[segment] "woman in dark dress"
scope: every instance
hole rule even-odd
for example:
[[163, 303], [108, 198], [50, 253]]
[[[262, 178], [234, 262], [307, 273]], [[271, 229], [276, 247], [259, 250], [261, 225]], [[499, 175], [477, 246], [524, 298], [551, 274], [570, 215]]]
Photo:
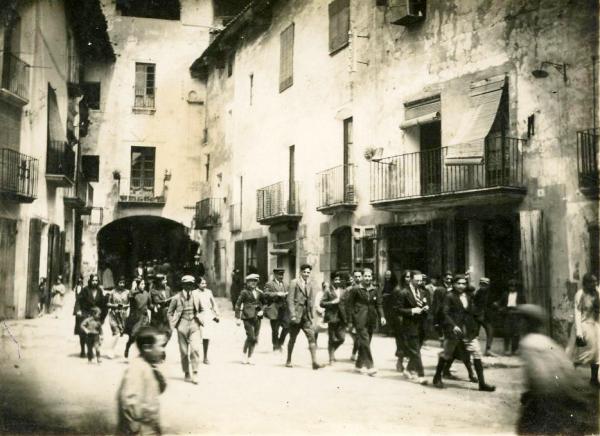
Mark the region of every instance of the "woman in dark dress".
[[88, 280], [88, 285], [82, 289], [77, 293], [78, 286], [76, 286], [76, 294], [74, 311], [75, 319], [74, 335], [79, 335], [80, 341], [80, 357], [85, 357], [85, 343], [86, 335], [80, 327], [82, 321], [92, 315], [92, 308], [95, 307], [99, 308], [101, 312], [101, 322], [103, 322], [107, 314], [107, 302], [102, 288], [99, 283], [99, 279], [97, 274], [91, 274]]
[[150, 318], [151, 298], [146, 281], [143, 279], [136, 279], [137, 285], [136, 290], [131, 292], [130, 299], [130, 311], [125, 326], [125, 333], [130, 336], [126, 345], [124, 356], [126, 359], [128, 356], [130, 347], [135, 341], [137, 333], [141, 327], [145, 326], [150, 324]]

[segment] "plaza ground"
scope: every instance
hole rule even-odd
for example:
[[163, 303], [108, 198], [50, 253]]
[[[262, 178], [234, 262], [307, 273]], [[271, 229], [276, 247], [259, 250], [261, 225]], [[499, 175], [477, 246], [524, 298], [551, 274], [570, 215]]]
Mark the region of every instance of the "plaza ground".
[[[161, 398], [164, 431], [169, 434], [375, 434], [481, 434], [513, 433], [518, 413], [522, 381], [520, 363], [517, 357], [486, 358], [486, 380], [498, 388], [494, 394], [478, 392], [476, 384], [466, 382], [466, 372], [462, 364], [454, 364], [454, 371], [461, 381], [447, 381], [445, 390], [419, 385], [401, 378], [395, 370], [394, 339], [381, 336], [373, 337], [373, 354], [379, 371], [376, 377], [356, 374], [350, 360], [351, 338], [337, 351], [338, 362], [315, 372], [311, 368], [306, 339], [299, 337], [294, 355], [294, 369], [284, 367], [285, 355], [271, 351], [270, 326], [264, 320], [254, 366], [241, 365], [244, 330], [236, 325], [229, 301], [219, 300], [223, 316], [209, 350], [210, 365], [202, 365], [199, 372], [200, 385], [185, 383], [180, 368], [176, 337], [172, 338], [167, 348], [167, 362], [162, 366], [169, 385]], [[121, 357], [93, 365], [79, 357], [78, 337], [73, 336], [72, 294], [59, 318], [48, 316], [32, 320], [2, 322], [2, 338], [0, 345], [1, 416], [0, 427], [10, 434], [19, 429], [36, 434], [109, 434], [114, 431], [116, 420], [116, 393], [127, 362]], [[427, 377], [431, 380], [439, 350], [434, 340], [424, 346], [423, 357]], [[326, 334], [321, 334], [318, 340], [320, 361], [327, 361]], [[118, 346], [122, 353], [125, 341]], [[104, 331], [110, 339], [110, 328]]]

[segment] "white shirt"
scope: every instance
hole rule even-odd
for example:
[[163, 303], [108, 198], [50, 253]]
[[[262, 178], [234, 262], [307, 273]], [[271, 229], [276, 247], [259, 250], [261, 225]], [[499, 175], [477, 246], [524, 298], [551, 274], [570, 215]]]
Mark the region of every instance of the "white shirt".
[[513, 292], [509, 292], [508, 296], [507, 307], [516, 307], [517, 305], [517, 292], [515, 291]]
[[468, 302], [467, 295], [465, 293], [461, 293], [459, 298], [460, 298], [462, 304], [465, 309], [468, 308]]

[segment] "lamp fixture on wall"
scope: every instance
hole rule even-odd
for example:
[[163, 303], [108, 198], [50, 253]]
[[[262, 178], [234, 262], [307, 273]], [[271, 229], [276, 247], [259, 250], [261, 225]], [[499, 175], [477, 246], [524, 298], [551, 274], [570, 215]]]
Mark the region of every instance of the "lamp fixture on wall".
[[566, 84], [567, 80], [567, 70], [568, 64], [564, 63], [561, 64], [547, 61], [542, 61], [539, 68], [535, 69], [530, 73], [536, 78], [546, 78], [549, 74], [545, 67], [550, 66], [554, 67], [557, 71], [562, 72], [563, 76], [563, 80]]

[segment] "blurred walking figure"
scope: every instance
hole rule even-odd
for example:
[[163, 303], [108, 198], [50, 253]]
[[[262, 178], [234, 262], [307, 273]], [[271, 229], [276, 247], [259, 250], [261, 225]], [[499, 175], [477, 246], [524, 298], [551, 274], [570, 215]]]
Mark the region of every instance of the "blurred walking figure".
[[328, 342], [329, 364], [331, 365], [336, 361], [335, 352], [344, 342], [345, 338], [345, 322], [342, 310], [340, 308], [340, 304], [343, 304], [342, 299], [344, 292], [344, 288], [342, 287], [341, 274], [338, 272], [333, 274], [332, 279], [333, 286], [328, 288], [324, 293], [320, 303], [321, 307], [325, 309], [324, 320], [327, 324], [328, 328]]
[[128, 317], [125, 324], [125, 333], [129, 335], [124, 354], [125, 359], [129, 356], [129, 350], [131, 346], [135, 341], [137, 333], [141, 327], [149, 325], [150, 321], [150, 308], [151, 302], [146, 280], [142, 279], [137, 282], [137, 290], [130, 292], [130, 309]]
[[287, 306], [288, 285], [283, 281], [284, 275], [284, 268], [275, 268], [273, 271], [273, 279], [265, 284], [264, 290], [264, 294], [267, 304], [265, 308], [265, 315], [270, 321], [271, 326], [273, 351], [281, 351], [289, 330], [289, 316]]
[[525, 377], [525, 391], [521, 397], [521, 412], [517, 425], [517, 434], [571, 435], [598, 434], [598, 392], [584, 385], [579, 378], [571, 362], [561, 346], [549, 337], [542, 333], [546, 317], [545, 312], [539, 306], [524, 304], [517, 307], [517, 312], [522, 318], [522, 328], [524, 335], [520, 343]]
[[45, 307], [47, 299], [47, 280], [45, 277], [41, 277], [40, 282], [38, 286], [38, 316], [42, 316], [43, 315], [45, 311]]
[[118, 393], [118, 420], [117, 435], [158, 435], [162, 434], [160, 419], [160, 406], [159, 395], [166, 390], [166, 379], [156, 367], [161, 360], [164, 353], [164, 337], [157, 330], [150, 326], [145, 326], [140, 329], [136, 338], [136, 342], [140, 355], [131, 361], [124, 374]]
[[151, 325], [157, 329], [160, 333], [165, 335], [165, 348], [171, 336], [172, 332], [168, 317], [168, 308], [172, 297], [170, 287], [168, 286], [166, 276], [161, 273], [155, 275], [153, 288], [150, 293], [152, 310], [151, 321]]
[[125, 333], [125, 324], [127, 317], [129, 306], [129, 291], [125, 287], [125, 277], [120, 277], [115, 288], [109, 295], [107, 304], [109, 311], [109, 323], [113, 338], [109, 357], [114, 357], [117, 344], [119, 340]]
[[489, 299], [490, 279], [486, 277], [480, 277], [479, 286], [472, 294], [472, 298], [474, 309], [474, 314], [478, 323], [483, 327], [486, 334], [486, 346], [484, 356], [494, 356], [491, 351], [493, 340], [493, 330], [489, 305]]
[[62, 282], [62, 275], [57, 275], [55, 282], [51, 289], [51, 313], [53, 313], [56, 319], [58, 317], [58, 313], [62, 309], [63, 305], [64, 296], [66, 292], [66, 288]]
[[590, 385], [599, 386], [598, 375], [600, 360], [600, 324], [599, 320], [600, 306], [600, 297], [597, 278], [592, 273], [587, 273], [583, 276], [582, 283], [582, 289], [579, 289], [575, 295], [574, 302], [574, 323], [567, 348], [567, 354], [576, 365], [581, 364], [590, 365], [591, 372]]
[[184, 275], [181, 279], [182, 290], [172, 299], [168, 309], [168, 315], [171, 328], [177, 331], [178, 341], [182, 368], [186, 382], [198, 383], [198, 372], [201, 342], [202, 326], [201, 312], [206, 309], [202, 307], [200, 295], [193, 276], [189, 275]]
[[330, 290], [331, 286], [329, 282], [322, 282], [320, 290], [315, 294], [313, 306], [313, 328], [315, 339], [315, 345], [318, 349], [318, 339], [319, 333], [326, 332], [327, 330], [327, 325], [324, 321], [325, 308], [321, 307], [321, 303], [324, 293]]
[[263, 315], [263, 307], [265, 304], [265, 298], [263, 292], [257, 288], [258, 282], [260, 275], [253, 273], [246, 276], [246, 286], [241, 292], [235, 306], [235, 310], [236, 324], [239, 326], [243, 321], [246, 337], [243, 349], [243, 364], [252, 364], [252, 356], [259, 336], [261, 323]]
[[395, 308], [397, 299], [403, 289], [410, 289], [410, 282], [412, 275], [410, 270], [403, 270], [401, 276], [400, 281], [394, 289], [392, 293], [391, 300], [393, 317], [394, 333], [396, 349], [395, 356], [397, 357], [396, 370], [403, 374], [404, 374], [404, 358], [409, 356], [404, 356], [404, 328], [403, 323], [404, 325], [402, 315], [397, 314]]
[[88, 362], [91, 363], [95, 354], [98, 363], [101, 363], [100, 348], [102, 333], [101, 310], [97, 307], [92, 307], [91, 311], [91, 315], [84, 319], [81, 325], [81, 329], [86, 337], [86, 341]]
[[213, 335], [215, 323], [219, 323], [219, 310], [215, 299], [211, 290], [207, 288], [207, 281], [202, 276], [199, 280], [198, 290], [199, 290], [200, 303], [203, 309], [200, 313], [200, 318], [202, 322], [201, 333], [203, 349], [203, 363], [207, 365], [209, 364], [208, 355], [209, 342]]
[[231, 301], [234, 312], [235, 310], [235, 306], [239, 296], [244, 286], [242, 274], [240, 270], [236, 268], [232, 273], [232, 280], [230, 290]]

